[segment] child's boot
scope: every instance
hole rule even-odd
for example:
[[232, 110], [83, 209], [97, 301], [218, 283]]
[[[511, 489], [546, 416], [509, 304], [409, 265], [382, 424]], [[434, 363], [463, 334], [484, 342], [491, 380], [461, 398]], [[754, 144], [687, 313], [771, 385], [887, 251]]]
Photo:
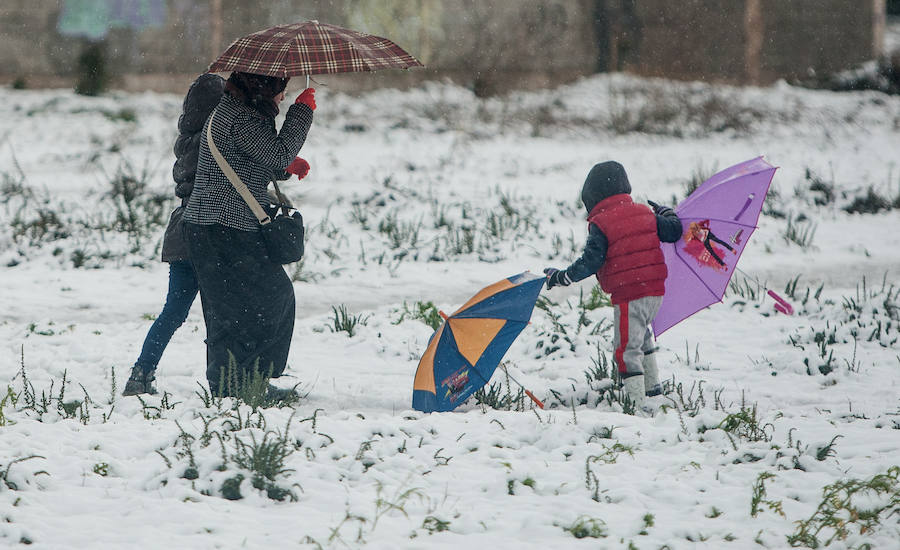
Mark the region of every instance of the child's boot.
[[277, 402], [288, 405], [299, 400], [300, 396], [296, 391], [296, 387], [289, 389], [283, 388], [279, 388], [269, 383], [266, 394], [266, 399], [273, 403]]
[[642, 363], [644, 374], [644, 381], [645, 395], [651, 397], [661, 395], [662, 389], [659, 379], [657, 363], [654, 352], [643, 356]]
[[126, 384], [123, 392], [123, 396], [128, 396], [144, 394], [156, 394], [155, 381], [155, 370], [145, 371], [139, 364], [132, 368], [131, 374]]
[[634, 404], [636, 414], [639, 414], [644, 409], [645, 401], [645, 397], [644, 376], [640, 375], [636, 375], [623, 379], [623, 388], [625, 396]]

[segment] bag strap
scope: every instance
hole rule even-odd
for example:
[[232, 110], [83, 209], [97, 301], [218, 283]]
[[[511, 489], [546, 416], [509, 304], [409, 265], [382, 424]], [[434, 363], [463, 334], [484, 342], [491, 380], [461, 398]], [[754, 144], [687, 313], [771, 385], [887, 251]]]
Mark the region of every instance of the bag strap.
[[288, 216], [290, 208], [287, 206], [288, 202], [287, 198], [281, 193], [276, 180], [273, 172], [273, 177], [271, 178], [271, 182], [273, 185], [276, 196], [280, 204], [282, 211], [283, 215]]
[[250, 191], [246, 185], [234, 171], [230, 165], [224, 158], [215, 144], [211, 133], [212, 123], [217, 110], [217, 106], [210, 115], [206, 134], [208, 145], [213, 157], [220, 169], [225, 175], [244, 200], [261, 225], [266, 225], [270, 223], [271, 219], [266, 213]]

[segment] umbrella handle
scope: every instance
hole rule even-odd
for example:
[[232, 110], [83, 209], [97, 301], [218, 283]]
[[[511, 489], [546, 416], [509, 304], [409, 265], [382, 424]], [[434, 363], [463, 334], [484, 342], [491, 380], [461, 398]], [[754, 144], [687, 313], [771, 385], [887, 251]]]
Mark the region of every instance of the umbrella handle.
[[513, 377], [509, 374], [508, 370], [505, 365], [499, 366], [502, 368], [511, 381], [518, 385], [524, 392], [539, 408], [544, 409], [544, 403], [535, 397], [533, 393], [525, 387]]
[[792, 315], [794, 311], [792, 306], [784, 299], [773, 291], [768, 289], [767, 294], [770, 296], [776, 301], [775, 310], [787, 315]]
[[524, 388], [524, 392], [540, 409], [544, 409], [544, 404], [540, 400], [536, 398], [532, 392]]

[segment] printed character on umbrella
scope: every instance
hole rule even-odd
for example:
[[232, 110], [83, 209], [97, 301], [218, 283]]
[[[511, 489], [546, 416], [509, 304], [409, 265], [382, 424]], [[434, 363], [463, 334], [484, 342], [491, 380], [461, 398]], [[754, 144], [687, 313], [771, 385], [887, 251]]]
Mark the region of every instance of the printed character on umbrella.
[[440, 382], [442, 386], [447, 388], [445, 398], [448, 398], [453, 401], [456, 401], [457, 396], [464, 390], [469, 381], [469, 370], [466, 366]]
[[718, 269], [728, 269], [723, 258], [725, 254], [722, 249], [712, 244], [711, 241], [721, 245], [734, 254], [735, 250], [731, 245], [715, 236], [709, 228], [710, 221], [706, 219], [698, 222], [691, 222], [683, 237], [685, 244], [683, 248], [686, 252], [696, 259], [701, 266], [706, 266]]
[[582, 201], [588, 213], [588, 237], [582, 256], [564, 270], [546, 268], [547, 288], [566, 286], [595, 274], [605, 292], [609, 293], [614, 307], [614, 357], [627, 396], [638, 408], [644, 406], [646, 396], [660, 395], [661, 389], [655, 356], [656, 346], [649, 326], [661, 304], [668, 273], [660, 243], [678, 241], [682, 236], [682, 222], [671, 208], [650, 203], [654, 208], [632, 202], [630, 182], [621, 164], [611, 161], [595, 165], [588, 174], [582, 190]]

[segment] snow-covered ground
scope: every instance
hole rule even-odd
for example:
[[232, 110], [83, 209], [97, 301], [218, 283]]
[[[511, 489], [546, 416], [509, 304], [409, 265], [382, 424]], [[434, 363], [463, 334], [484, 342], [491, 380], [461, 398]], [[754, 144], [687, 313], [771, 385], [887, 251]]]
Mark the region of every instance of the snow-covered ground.
[[[606, 74], [553, 90], [480, 101], [465, 89], [434, 82], [406, 92], [384, 90], [356, 97], [319, 90], [314, 125], [302, 154], [313, 166], [308, 179], [286, 186], [310, 228], [306, 259], [288, 270], [296, 281], [297, 317], [285, 386], [299, 383], [306, 397], [293, 407], [257, 409], [204, 399], [204, 328], [199, 299], [158, 367], [158, 396], [122, 398], [120, 391], [167, 289], [167, 266], [157, 261], [163, 223], [172, 207], [171, 150], [182, 97], [146, 94], [83, 98], [66, 91], [0, 91], [0, 344], [0, 543], [38, 548], [459, 548], [775, 548], [830, 543], [832, 548], [900, 549], [900, 304], [897, 276], [900, 265], [900, 98], [874, 93], [832, 93], [791, 88], [720, 88]], [[505, 358], [510, 373], [548, 403], [542, 411], [519, 399], [499, 410], [470, 400], [454, 412], [428, 415], [410, 410], [413, 374], [433, 328], [414, 315], [420, 306], [452, 311], [483, 286], [522, 271], [565, 266], [578, 255], [587, 229], [578, 199], [582, 180], [594, 162], [615, 159], [627, 167], [636, 199], [673, 204], [684, 197], [689, 182], [760, 154], [779, 167], [759, 226], [742, 257], [735, 284], [723, 301], [661, 335], [660, 369], [674, 388], [655, 417], [628, 416], [609, 394], [610, 308], [588, 303], [594, 280], [550, 292]], [[790, 297], [797, 314], [778, 315], [758, 283]], [[845, 209], [868, 195], [888, 202], [878, 213], [849, 213]], [[353, 335], [334, 329], [341, 306], [359, 322]], [[832, 510], [826, 489], [851, 498]], [[499, 369], [493, 380], [518, 395]], [[146, 184], [136, 197], [122, 192]]]

